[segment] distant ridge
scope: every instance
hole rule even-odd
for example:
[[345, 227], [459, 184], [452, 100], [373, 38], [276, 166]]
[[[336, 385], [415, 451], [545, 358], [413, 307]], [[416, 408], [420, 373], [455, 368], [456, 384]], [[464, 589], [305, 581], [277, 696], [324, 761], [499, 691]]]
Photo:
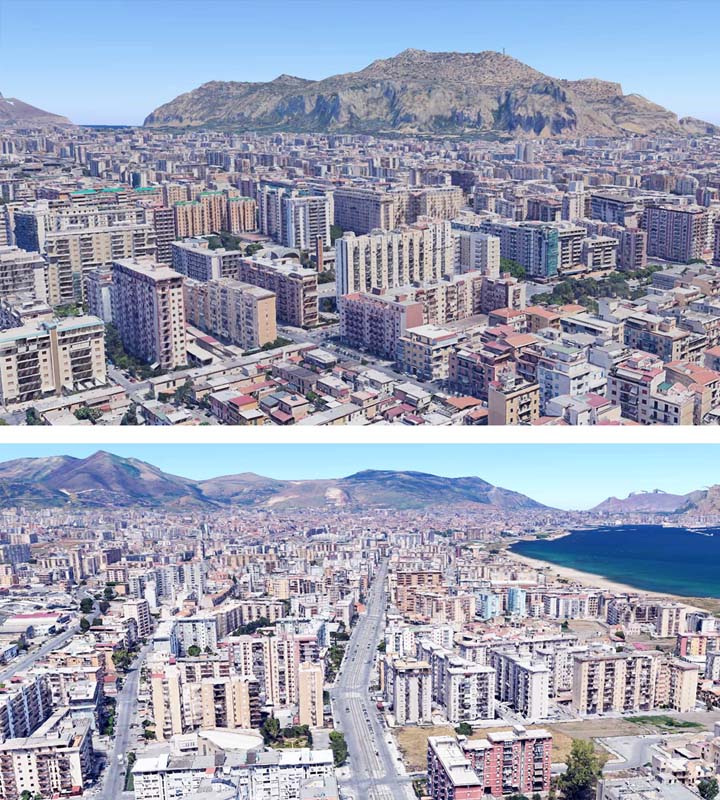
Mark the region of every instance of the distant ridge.
[[70, 126], [74, 124], [66, 117], [42, 110], [15, 98], [5, 98], [0, 92], [0, 127], [37, 127], [58, 125], [63, 126]]
[[492, 51], [473, 53], [437, 52], [407, 49], [392, 58], [377, 60], [358, 72], [340, 74], [316, 81], [283, 74], [268, 82], [211, 81], [179, 96], [150, 113], [143, 124], [156, 127], [225, 127], [237, 130], [272, 130], [365, 133], [479, 134], [544, 137], [586, 135], [623, 136], [631, 134], [705, 134], [718, 132], [719, 127], [695, 118], [678, 119], [676, 114], [636, 94], [624, 95], [620, 84], [592, 78], [572, 81], [553, 78], [505, 54]]
[[504, 510], [529, 510], [546, 508], [525, 495], [498, 487], [476, 477], [448, 478], [417, 472], [367, 470], [339, 479], [317, 480], [276, 480], [250, 473], [245, 473], [197, 481], [169, 474], [146, 462], [99, 451], [84, 459], [67, 456], [21, 459], [0, 463], [0, 507], [17, 506], [36, 507], [69, 506], [107, 508], [130, 507], [153, 507], [171, 509], [208, 509], [237, 506], [253, 509], [351, 508], [417, 510], [437, 508], [492, 508]]

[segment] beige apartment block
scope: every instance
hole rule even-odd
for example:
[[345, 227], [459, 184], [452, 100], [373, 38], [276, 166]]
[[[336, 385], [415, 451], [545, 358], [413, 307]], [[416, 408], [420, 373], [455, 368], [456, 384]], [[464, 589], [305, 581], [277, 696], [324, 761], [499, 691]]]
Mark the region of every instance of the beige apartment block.
[[305, 662], [298, 666], [298, 691], [299, 721], [301, 725], [307, 725], [311, 727], [322, 727], [324, 718], [323, 705], [323, 689], [324, 677], [322, 664]]
[[106, 382], [106, 371], [104, 333], [105, 329], [103, 321], [96, 317], [84, 316], [54, 321], [42, 321], [20, 328], [10, 329], [0, 332], [0, 403], [16, 403], [29, 401], [52, 395], [56, 396], [102, 385]]
[[51, 209], [47, 201], [38, 201], [34, 205], [15, 210], [16, 243], [25, 250], [36, 251], [46, 255], [48, 262], [48, 300], [52, 305], [82, 301], [85, 297], [84, 276], [87, 272], [131, 256], [140, 257], [154, 256], [156, 252], [155, 230], [147, 209], [137, 206], [111, 205]]
[[276, 295], [271, 291], [229, 278], [221, 278], [204, 282], [187, 279], [184, 283], [185, 312], [187, 322], [246, 350], [258, 348], [277, 339], [276, 314]]
[[437, 281], [454, 272], [454, 248], [450, 222], [421, 221], [413, 225], [389, 231], [373, 232], [365, 235], [345, 234], [335, 242], [336, 254], [337, 297], [354, 292], [368, 292], [374, 289], [389, 289], [417, 282], [423, 283]]
[[513, 374], [504, 374], [499, 380], [491, 382], [488, 388], [488, 424], [493, 425], [507, 425], [530, 424], [540, 417], [540, 394], [539, 385], [535, 382], [528, 382]]
[[156, 363], [162, 369], [172, 369], [186, 364], [186, 340], [183, 292], [183, 276], [168, 267], [161, 265], [149, 258], [140, 259], [132, 258], [113, 262], [112, 268], [113, 284], [112, 290], [113, 319], [127, 351], [136, 357], [150, 364]]

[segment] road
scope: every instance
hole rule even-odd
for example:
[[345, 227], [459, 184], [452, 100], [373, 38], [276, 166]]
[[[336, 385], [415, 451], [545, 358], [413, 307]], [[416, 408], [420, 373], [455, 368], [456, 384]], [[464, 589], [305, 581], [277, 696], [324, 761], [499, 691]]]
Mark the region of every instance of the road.
[[[123, 793], [128, 752], [131, 736], [131, 723], [137, 711], [138, 703], [138, 688], [141, 666], [153, 644], [149, 643], [142, 648], [125, 677], [124, 682], [116, 701], [115, 734], [112, 748], [109, 752], [100, 796], [104, 798], [120, 798]], [[121, 762], [118, 757], [123, 757]]]
[[75, 625], [46, 641], [41, 647], [36, 650], [30, 652], [25, 655], [13, 660], [8, 667], [4, 671], [0, 672], [0, 682], [4, 682], [8, 681], [17, 673], [29, 669], [37, 661], [45, 657], [52, 651], [61, 647], [75, 635], [79, 629], [79, 625]]
[[121, 370], [108, 364], [107, 373], [112, 382], [122, 387], [126, 392], [130, 398], [136, 401], [141, 400], [148, 390], [150, 385], [148, 381], [138, 381], [134, 382], [129, 379]]
[[377, 571], [368, 594], [365, 614], [360, 617], [349, 640], [341, 668], [330, 695], [335, 725], [345, 736], [349, 754], [350, 776], [342, 782], [345, 795], [360, 800], [414, 800], [415, 796], [410, 779], [403, 773], [401, 764], [391, 750], [386, 739], [389, 735], [384, 728], [377, 710], [369, 695], [369, 688], [374, 660], [383, 631], [387, 598], [385, 587], [387, 564], [385, 560]]

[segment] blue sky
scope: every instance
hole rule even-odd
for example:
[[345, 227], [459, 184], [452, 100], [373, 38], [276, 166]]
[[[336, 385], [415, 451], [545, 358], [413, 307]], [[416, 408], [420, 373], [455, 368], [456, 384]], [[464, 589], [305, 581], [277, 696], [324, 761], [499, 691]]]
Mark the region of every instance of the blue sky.
[[501, 50], [552, 76], [568, 78], [596, 77], [621, 82], [626, 92], [637, 92], [679, 113], [720, 123], [720, 66], [717, 45], [720, 5], [716, 0], [463, 0], [135, 0], [0, 0], [0, 91], [82, 123], [138, 123], [158, 105], [209, 80], [270, 80], [283, 72], [313, 79], [362, 68], [375, 59], [388, 57], [408, 47], [460, 51]]
[[624, 496], [632, 491], [658, 489], [676, 493], [684, 493], [720, 482], [720, 447], [713, 445], [457, 445], [255, 445], [181, 445], [11, 445], [0, 445], [0, 461], [18, 458], [66, 454], [83, 458], [101, 448], [125, 457], [134, 457], [151, 463], [168, 472], [196, 479], [250, 471], [273, 478], [298, 479], [342, 477], [364, 469], [389, 469], [422, 471], [448, 476], [478, 476], [494, 484], [526, 494], [541, 502], [560, 508], [588, 508], [611, 495]]

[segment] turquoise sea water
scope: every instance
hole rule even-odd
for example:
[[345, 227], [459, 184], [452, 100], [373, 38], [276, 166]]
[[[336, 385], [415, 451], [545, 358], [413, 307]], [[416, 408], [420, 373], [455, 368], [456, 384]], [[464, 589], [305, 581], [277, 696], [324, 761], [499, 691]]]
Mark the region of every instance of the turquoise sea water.
[[720, 528], [711, 528], [700, 531], [656, 526], [633, 526], [627, 525], [572, 531], [569, 535], [553, 540], [522, 541], [511, 546], [511, 551], [566, 567], [600, 575], [612, 580], [642, 589], [691, 597], [720, 597]]

